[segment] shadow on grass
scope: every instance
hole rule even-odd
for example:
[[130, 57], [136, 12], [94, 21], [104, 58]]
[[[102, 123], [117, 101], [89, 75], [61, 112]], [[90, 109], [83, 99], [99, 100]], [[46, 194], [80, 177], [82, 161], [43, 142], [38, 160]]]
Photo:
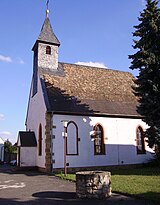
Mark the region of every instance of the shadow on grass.
[[141, 197], [139, 198], [144, 197], [146, 199], [155, 201], [156, 202], [158, 203], [156, 204], [160, 204], [160, 193], [156, 192], [149, 191], [151, 192], [144, 193], [140, 195], [137, 195], [137, 197]]
[[134, 175], [149, 176], [160, 176], [160, 167], [149, 167], [145, 165], [145, 166], [141, 168], [127, 169], [120, 169], [122, 168], [115, 170], [113, 170], [111, 171], [112, 175]]

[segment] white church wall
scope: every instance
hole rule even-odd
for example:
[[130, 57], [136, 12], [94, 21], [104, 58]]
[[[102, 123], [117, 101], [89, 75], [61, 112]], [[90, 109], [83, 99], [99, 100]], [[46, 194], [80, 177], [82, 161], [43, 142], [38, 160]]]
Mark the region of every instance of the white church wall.
[[26, 124], [26, 130], [29, 131], [34, 131], [36, 137], [37, 143], [37, 148], [38, 148], [38, 144], [39, 128], [40, 122], [42, 126], [42, 154], [40, 157], [38, 154], [38, 149], [37, 149], [36, 154], [36, 166], [40, 167], [45, 168], [45, 128], [46, 122], [45, 118], [46, 108], [43, 95], [41, 85], [39, 77], [38, 79], [38, 91], [32, 98], [32, 94], [31, 94], [29, 103], [27, 119]]
[[36, 157], [35, 152], [36, 154], [36, 148], [34, 147], [21, 147], [20, 152], [20, 167], [35, 167], [36, 165]]
[[[62, 136], [62, 132], [64, 131], [63, 125], [61, 121], [64, 120], [73, 121], [77, 124], [78, 128], [78, 137], [81, 139], [78, 143], [79, 152], [78, 156], [76, 155], [73, 156], [69, 155], [67, 157], [67, 163], [69, 163], [69, 167], [77, 167], [98, 166], [132, 164], [144, 163], [153, 157], [153, 151], [146, 145], [146, 154], [137, 155], [136, 146], [136, 129], [139, 124], [145, 129], [147, 127], [146, 124], [139, 119], [112, 118], [110, 117], [93, 117], [79, 116], [53, 115], [53, 124], [55, 128], [51, 131], [54, 136], [53, 141], [53, 162], [54, 160], [53, 168], [63, 168], [64, 164], [63, 165], [64, 159], [64, 140]], [[105, 155], [94, 155], [94, 143], [91, 139], [90, 133], [93, 129], [93, 128], [97, 123], [102, 125], [104, 130], [105, 149], [106, 153]]]

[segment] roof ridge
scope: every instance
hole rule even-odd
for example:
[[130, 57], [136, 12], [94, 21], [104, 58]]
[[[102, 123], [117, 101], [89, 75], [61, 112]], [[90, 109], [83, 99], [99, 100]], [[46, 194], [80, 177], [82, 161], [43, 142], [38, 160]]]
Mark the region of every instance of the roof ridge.
[[107, 68], [93, 66], [87, 65], [82, 65], [74, 63], [58, 62], [61, 64], [65, 64], [74, 66], [83, 68], [88, 67], [86, 68], [91, 68], [95, 69], [93, 68], [98, 69], [112, 71], [120, 73], [127, 73], [134, 77], [132, 73], [128, 71], [123, 71], [115, 69]]

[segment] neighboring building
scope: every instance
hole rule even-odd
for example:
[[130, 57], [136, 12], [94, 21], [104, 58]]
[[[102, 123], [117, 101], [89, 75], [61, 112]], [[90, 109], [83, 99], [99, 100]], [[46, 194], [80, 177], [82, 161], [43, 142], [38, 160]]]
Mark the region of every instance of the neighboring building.
[[145, 163], [153, 157], [153, 152], [147, 145], [143, 136], [143, 131], [148, 128], [136, 111], [137, 100], [132, 92], [133, 76], [127, 72], [113, 70], [58, 62], [58, 49], [60, 42], [54, 34], [49, 20], [48, 11], [40, 34], [33, 47], [34, 56], [33, 75], [26, 119], [26, 132], [20, 132], [18, 137], [19, 155], [19, 167], [35, 166], [42, 170], [49, 172], [58, 169], [62, 169], [65, 163], [68, 168], [93, 168], [117, 165], [124, 165]]
[[17, 142], [18, 151], [17, 160], [17, 165], [20, 167], [36, 167], [36, 155], [35, 155], [37, 147], [37, 144], [34, 132], [24, 132], [20, 131], [19, 134]]
[[1, 137], [0, 140], [0, 162], [4, 162], [4, 141]]

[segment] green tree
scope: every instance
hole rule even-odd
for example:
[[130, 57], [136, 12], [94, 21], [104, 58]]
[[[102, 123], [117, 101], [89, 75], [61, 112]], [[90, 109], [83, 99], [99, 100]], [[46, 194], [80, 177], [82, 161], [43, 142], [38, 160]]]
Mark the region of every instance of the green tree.
[[12, 143], [8, 140], [6, 140], [4, 144], [4, 148], [5, 152], [10, 154], [15, 153], [17, 149], [16, 146], [12, 145]]
[[13, 146], [12, 143], [8, 140], [6, 140], [4, 144], [5, 159], [5, 161], [10, 162], [11, 158], [11, 155], [17, 153], [17, 148], [14, 144]]
[[129, 55], [129, 58], [132, 59], [130, 69], [136, 69], [140, 72], [135, 81], [135, 85], [133, 88], [134, 94], [137, 96], [139, 103], [137, 107], [137, 111], [142, 117], [143, 121], [147, 123], [150, 127], [145, 131], [145, 135], [148, 139], [148, 143], [151, 148], [155, 145], [160, 146], [160, 11], [158, 7], [158, 0], [146, 0], [146, 6], [138, 19], [140, 21], [140, 25], [134, 26], [135, 30], [132, 36], [136, 37], [133, 48], [136, 49], [136, 53], [132, 55]]

